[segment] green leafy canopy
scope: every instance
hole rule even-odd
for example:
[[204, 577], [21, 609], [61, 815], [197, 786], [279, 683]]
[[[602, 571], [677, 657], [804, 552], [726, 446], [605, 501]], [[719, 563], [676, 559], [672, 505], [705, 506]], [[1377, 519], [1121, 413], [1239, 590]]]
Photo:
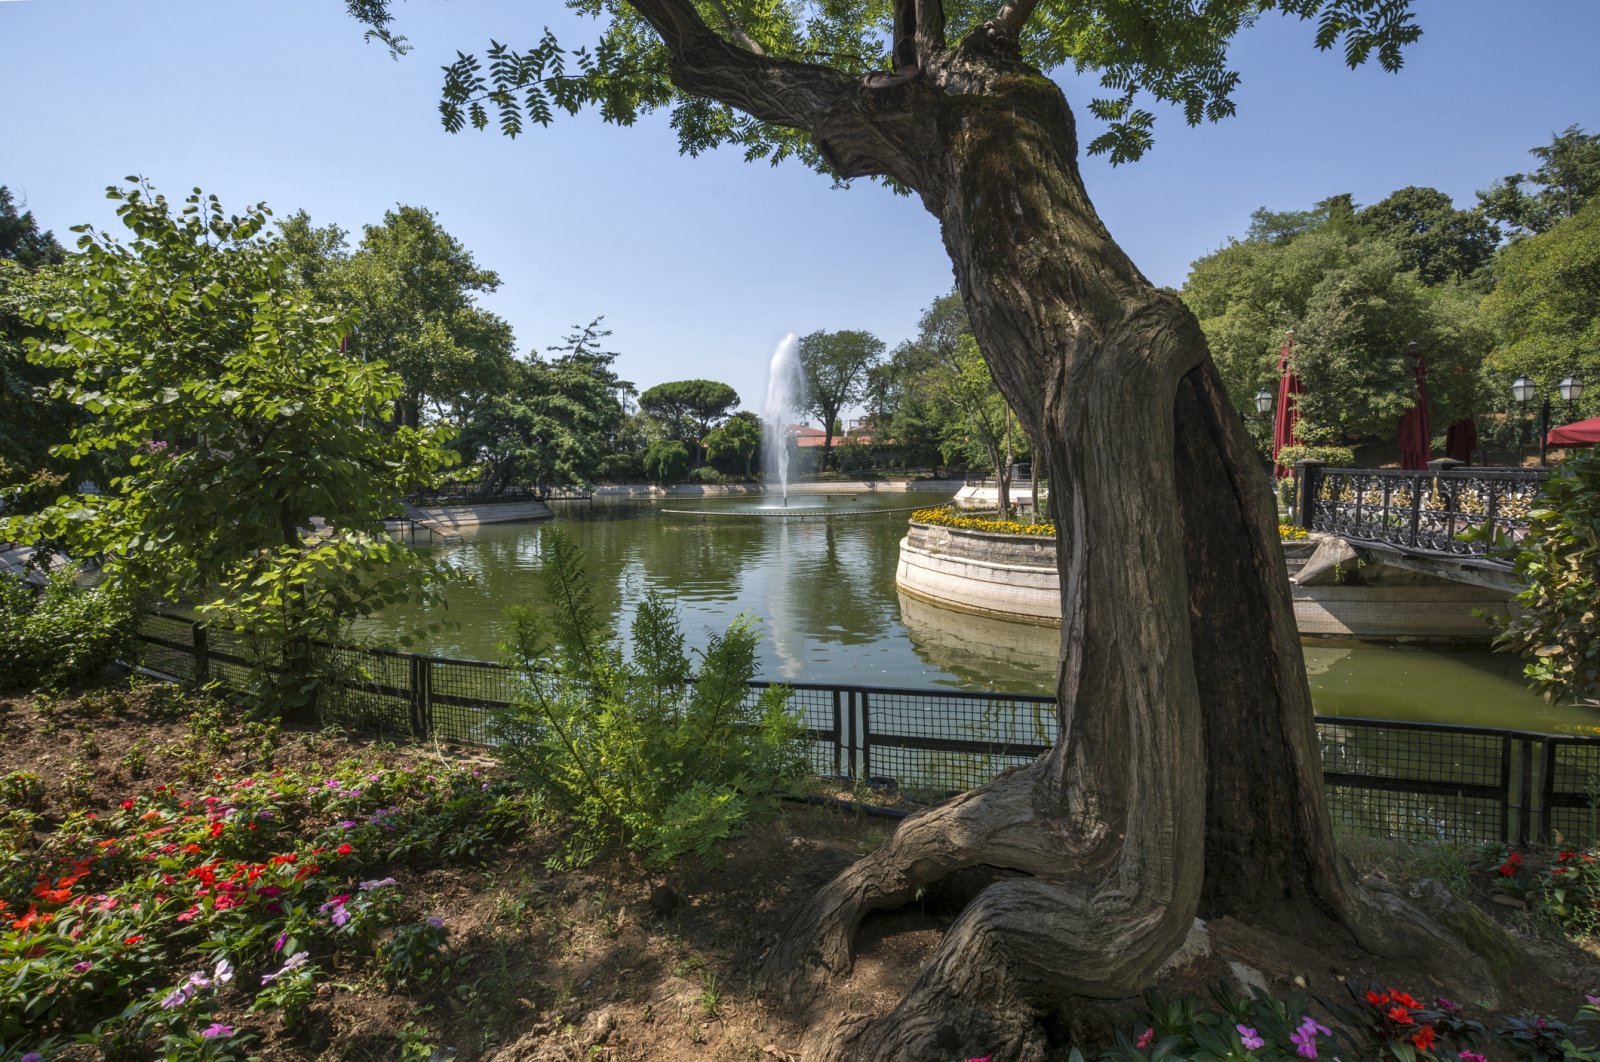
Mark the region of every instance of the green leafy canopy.
[[339, 351], [351, 325], [342, 311], [313, 304], [288, 276], [288, 254], [265, 233], [270, 213], [260, 204], [234, 216], [196, 189], [177, 209], [147, 183], [130, 177], [128, 187], [109, 189], [128, 242], [83, 225], [77, 251], [57, 268], [55, 282], [28, 290], [20, 312], [40, 333], [27, 341], [29, 358], [58, 372], [51, 391], [87, 414], [56, 452], [69, 460], [96, 455], [110, 474], [99, 492], [64, 495], [41, 512], [0, 523], [0, 532], [21, 541], [53, 540], [76, 558], [100, 558], [110, 584], [176, 601], [199, 601], [214, 616], [277, 650], [331, 634], [347, 621], [432, 585], [442, 574], [429, 560], [392, 542], [382, 524], [401, 492], [433, 479], [451, 459], [439, 430], [389, 426], [401, 382], [380, 362], [361, 362]]
[[[1376, 55], [1384, 70], [1399, 70], [1404, 46], [1421, 37], [1408, 0], [1039, 0], [1018, 35], [1025, 59], [1047, 72], [1066, 65], [1097, 74], [1106, 94], [1091, 101], [1088, 109], [1107, 126], [1087, 148], [1118, 163], [1137, 159], [1152, 145], [1155, 116], [1144, 101], [1175, 105], [1191, 126], [1232, 116], [1239, 73], [1228, 64], [1227, 51], [1234, 36], [1271, 12], [1315, 22], [1315, 45], [1322, 50], [1338, 49], [1352, 68]], [[640, 12], [622, 0], [567, 0], [568, 7], [603, 24], [594, 44], [568, 49], [547, 28], [535, 45], [521, 50], [493, 40], [482, 57], [464, 52], [445, 68], [440, 119], [450, 131], [494, 125], [507, 136], [518, 136], [530, 124], [549, 125], [557, 111], [573, 114], [586, 107], [598, 108], [605, 121], [628, 126], [644, 114], [667, 109], [682, 151], [692, 155], [726, 143], [741, 148], [748, 159], [796, 157], [817, 169], [827, 169], [816, 147], [798, 131], [762, 122], [727, 105], [681, 93], [669, 81], [669, 52]], [[855, 76], [891, 68], [893, 5], [887, 0], [829, 0], [819, 3], [760, 0], [695, 0], [695, 10], [708, 26], [732, 46], [776, 59], [823, 66]], [[389, 0], [347, 0], [347, 9], [397, 55], [407, 48], [396, 34]], [[953, 44], [1000, 12], [999, 2], [946, 0], [946, 35]]]

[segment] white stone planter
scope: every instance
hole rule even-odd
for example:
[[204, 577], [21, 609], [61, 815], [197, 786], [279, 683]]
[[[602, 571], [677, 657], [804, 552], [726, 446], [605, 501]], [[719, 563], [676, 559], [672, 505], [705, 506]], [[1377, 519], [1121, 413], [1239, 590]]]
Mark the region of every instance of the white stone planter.
[[[1054, 539], [1004, 535], [914, 523], [901, 543], [896, 576], [897, 587], [906, 595], [948, 609], [1032, 624], [1060, 626], [1060, 596]], [[1465, 584], [1398, 586], [1300, 586], [1290, 583], [1297, 624], [1301, 634], [1379, 640], [1410, 640], [1483, 643], [1492, 640], [1494, 628], [1474, 612], [1497, 615], [1507, 612], [1509, 598], [1502, 592]], [[1292, 571], [1303, 563], [1310, 544], [1289, 544], [1285, 560]]]

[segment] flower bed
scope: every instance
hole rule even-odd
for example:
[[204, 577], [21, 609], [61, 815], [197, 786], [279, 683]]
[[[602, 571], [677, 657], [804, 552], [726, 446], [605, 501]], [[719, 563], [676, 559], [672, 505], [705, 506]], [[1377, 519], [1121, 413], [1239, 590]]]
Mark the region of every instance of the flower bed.
[[36, 776], [16, 770], [0, 779], [10, 810], [0, 822], [0, 1059], [53, 1051], [73, 1041], [95, 1044], [102, 1052], [190, 1057], [228, 1057], [245, 1052], [263, 1024], [292, 1029], [335, 969], [363, 965], [391, 986], [426, 980], [438, 970], [446, 933], [442, 920], [420, 912], [393, 873], [409, 867], [472, 861], [490, 854], [498, 839], [526, 825], [526, 806], [507, 787], [473, 770], [438, 763], [397, 767], [372, 758], [299, 768], [236, 771], [217, 768], [196, 785], [173, 781], [132, 788], [109, 813], [74, 809], [55, 823], [42, 812], [44, 791]]
[[1013, 521], [961, 515], [953, 508], [946, 506], [915, 511], [910, 518], [912, 522], [994, 534], [1054, 538], [1056, 529], [1053, 524], [1045, 523], [1025, 524]]

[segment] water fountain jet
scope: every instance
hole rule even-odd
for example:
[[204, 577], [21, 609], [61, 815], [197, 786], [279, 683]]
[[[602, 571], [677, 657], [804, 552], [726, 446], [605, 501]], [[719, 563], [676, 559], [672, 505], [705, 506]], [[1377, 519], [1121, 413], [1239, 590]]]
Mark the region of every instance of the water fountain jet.
[[791, 332], [780, 342], [769, 363], [769, 376], [762, 418], [764, 463], [769, 483], [776, 477], [780, 486], [783, 508], [788, 506], [788, 469], [790, 450], [787, 427], [804, 405], [805, 384], [798, 353], [798, 338]]

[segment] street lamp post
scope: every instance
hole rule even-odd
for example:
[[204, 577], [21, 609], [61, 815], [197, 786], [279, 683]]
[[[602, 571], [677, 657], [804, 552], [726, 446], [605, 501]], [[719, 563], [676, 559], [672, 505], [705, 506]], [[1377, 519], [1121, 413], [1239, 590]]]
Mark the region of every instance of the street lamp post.
[[1254, 402], [1258, 414], [1265, 416], [1271, 413], [1273, 405], [1274, 397], [1270, 390], [1263, 386], [1255, 395]]
[[[1567, 406], [1569, 415], [1573, 405], [1582, 395], [1584, 388], [1583, 381], [1574, 374], [1569, 374], [1560, 381], [1557, 390]], [[1550, 398], [1546, 395], [1541, 404], [1539, 430], [1539, 466], [1547, 466], [1547, 439], [1550, 429]], [[1512, 382], [1512, 394], [1515, 401], [1525, 410], [1526, 403], [1537, 396], [1537, 386], [1525, 375], [1520, 375]]]

